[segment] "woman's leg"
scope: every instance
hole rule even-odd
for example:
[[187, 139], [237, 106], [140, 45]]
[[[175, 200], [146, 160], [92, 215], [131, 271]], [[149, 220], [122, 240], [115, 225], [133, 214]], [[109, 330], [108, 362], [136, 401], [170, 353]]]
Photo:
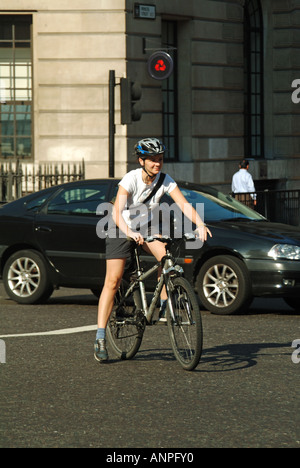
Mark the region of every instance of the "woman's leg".
[[[166, 255], [165, 244], [158, 241], [154, 241], [154, 242], [143, 244], [143, 249], [147, 252], [151, 254], [159, 261], [161, 260], [164, 255]], [[164, 286], [161, 293], [161, 297], [162, 301], [167, 299], [167, 294]], [[161, 273], [161, 267], [158, 271], [158, 278], [160, 277]]]
[[119, 287], [123, 274], [126, 262], [126, 258], [122, 258], [120, 259], [110, 259], [106, 261], [106, 273], [105, 282], [101, 294], [99, 301], [98, 308], [98, 328], [106, 328], [107, 323], [113, 307], [115, 295]]
[[125, 259], [109, 259], [106, 263], [106, 274], [105, 281], [98, 304], [98, 326], [94, 348], [94, 357], [100, 363], [108, 360], [108, 355], [106, 347], [106, 342], [105, 340], [107, 323], [113, 307], [115, 295], [117, 291], [122, 278], [123, 273], [126, 261], [126, 257]]

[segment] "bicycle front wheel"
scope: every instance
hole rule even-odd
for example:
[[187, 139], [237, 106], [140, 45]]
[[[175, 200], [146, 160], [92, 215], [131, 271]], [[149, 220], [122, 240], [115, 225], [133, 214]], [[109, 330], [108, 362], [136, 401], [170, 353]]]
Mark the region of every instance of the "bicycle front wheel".
[[172, 304], [173, 312], [171, 312], [169, 306], [167, 315], [168, 319], [168, 326], [171, 343], [174, 354], [176, 358], [183, 368], [190, 371], [194, 369], [198, 364], [201, 358], [203, 341], [203, 335], [202, 322], [197, 297], [192, 287], [188, 281], [181, 277], [170, 280], [169, 292]]
[[123, 298], [128, 288], [128, 283], [123, 279], [115, 298], [115, 304], [107, 326], [107, 339], [114, 353], [118, 358], [126, 360], [131, 359], [135, 356], [139, 349], [141, 344], [145, 327], [145, 319], [140, 307], [140, 297], [138, 289], [131, 293], [124, 302]]

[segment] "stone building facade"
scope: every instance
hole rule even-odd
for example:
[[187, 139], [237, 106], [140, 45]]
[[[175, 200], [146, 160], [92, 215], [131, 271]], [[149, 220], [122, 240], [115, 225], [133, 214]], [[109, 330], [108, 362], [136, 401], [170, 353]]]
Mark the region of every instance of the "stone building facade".
[[[250, 158], [250, 170], [259, 188], [300, 188], [300, 90], [300, 0], [149, 0], [145, 4], [129, 0], [0, 0], [0, 131], [1, 145], [0, 162], [19, 158], [29, 163], [85, 161], [87, 177], [107, 177], [109, 162], [109, 70], [115, 70], [115, 175], [119, 177], [136, 165], [133, 155], [133, 145], [140, 137], [155, 136], [163, 138], [169, 149], [164, 167], [174, 178], [214, 185], [225, 191], [230, 191], [231, 178], [242, 158]], [[120, 108], [120, 80], [124, 76], [142, 84], [141, 119], [127, 125], [121, 125]], [[165, 50], [174, 60], [174, 71], [168, 80], [155, 80], [148, 74], [147, 61], [155, 50]], [[141, 4], [152, 7], [141, 10]]]

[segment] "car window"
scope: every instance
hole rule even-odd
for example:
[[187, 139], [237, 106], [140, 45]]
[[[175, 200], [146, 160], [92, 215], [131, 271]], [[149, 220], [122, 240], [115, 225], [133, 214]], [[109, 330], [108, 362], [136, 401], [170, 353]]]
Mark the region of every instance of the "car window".
[[48, 214], [74, 215], [83, 216], [95, 216], [98, 205], [102, 202], [106, 201], [107, 194], [109, 185], [106, 183], [103, 184], [91, 185], [85, 187], [69, 188], [63, 190], [55, 197], [50, 202], [47, 209]]
[[25, 206], [27, 211], [36, 212], [45, 202], [49, 197], [49, 193], [47, 194], [44, 193], [44, 194], [38, 196], [30, 200], [25, 202]]
[[118, 190], [119, 188], [119, 184], [118, 185], [117, 183], [113, 189], [111, 200], [114, 201], [117, 195]]
[[239, 219], [252, 220], [263, 220], [265, 218], [250, 208], [234, 199], [230, 195], [226, 195], [221, 192], [216, 191], [216, 193], [212, 194], [207, 192], [188, 189], [184, 187], [179, 188], [189, 203], [190, 203], [196, 208], [197, 203], [204, 203], [204, 215], [205, 221], [214, 221]]

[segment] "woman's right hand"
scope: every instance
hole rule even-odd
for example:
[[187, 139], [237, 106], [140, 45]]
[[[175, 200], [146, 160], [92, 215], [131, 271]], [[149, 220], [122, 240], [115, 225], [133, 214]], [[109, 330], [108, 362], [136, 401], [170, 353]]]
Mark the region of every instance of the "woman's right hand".
[[138, 245], [143, 245], [144, 241], [144, 239], [142, 235], [140, 233], [129, 230], [128, 235], [128, 237], [132, 238]]

